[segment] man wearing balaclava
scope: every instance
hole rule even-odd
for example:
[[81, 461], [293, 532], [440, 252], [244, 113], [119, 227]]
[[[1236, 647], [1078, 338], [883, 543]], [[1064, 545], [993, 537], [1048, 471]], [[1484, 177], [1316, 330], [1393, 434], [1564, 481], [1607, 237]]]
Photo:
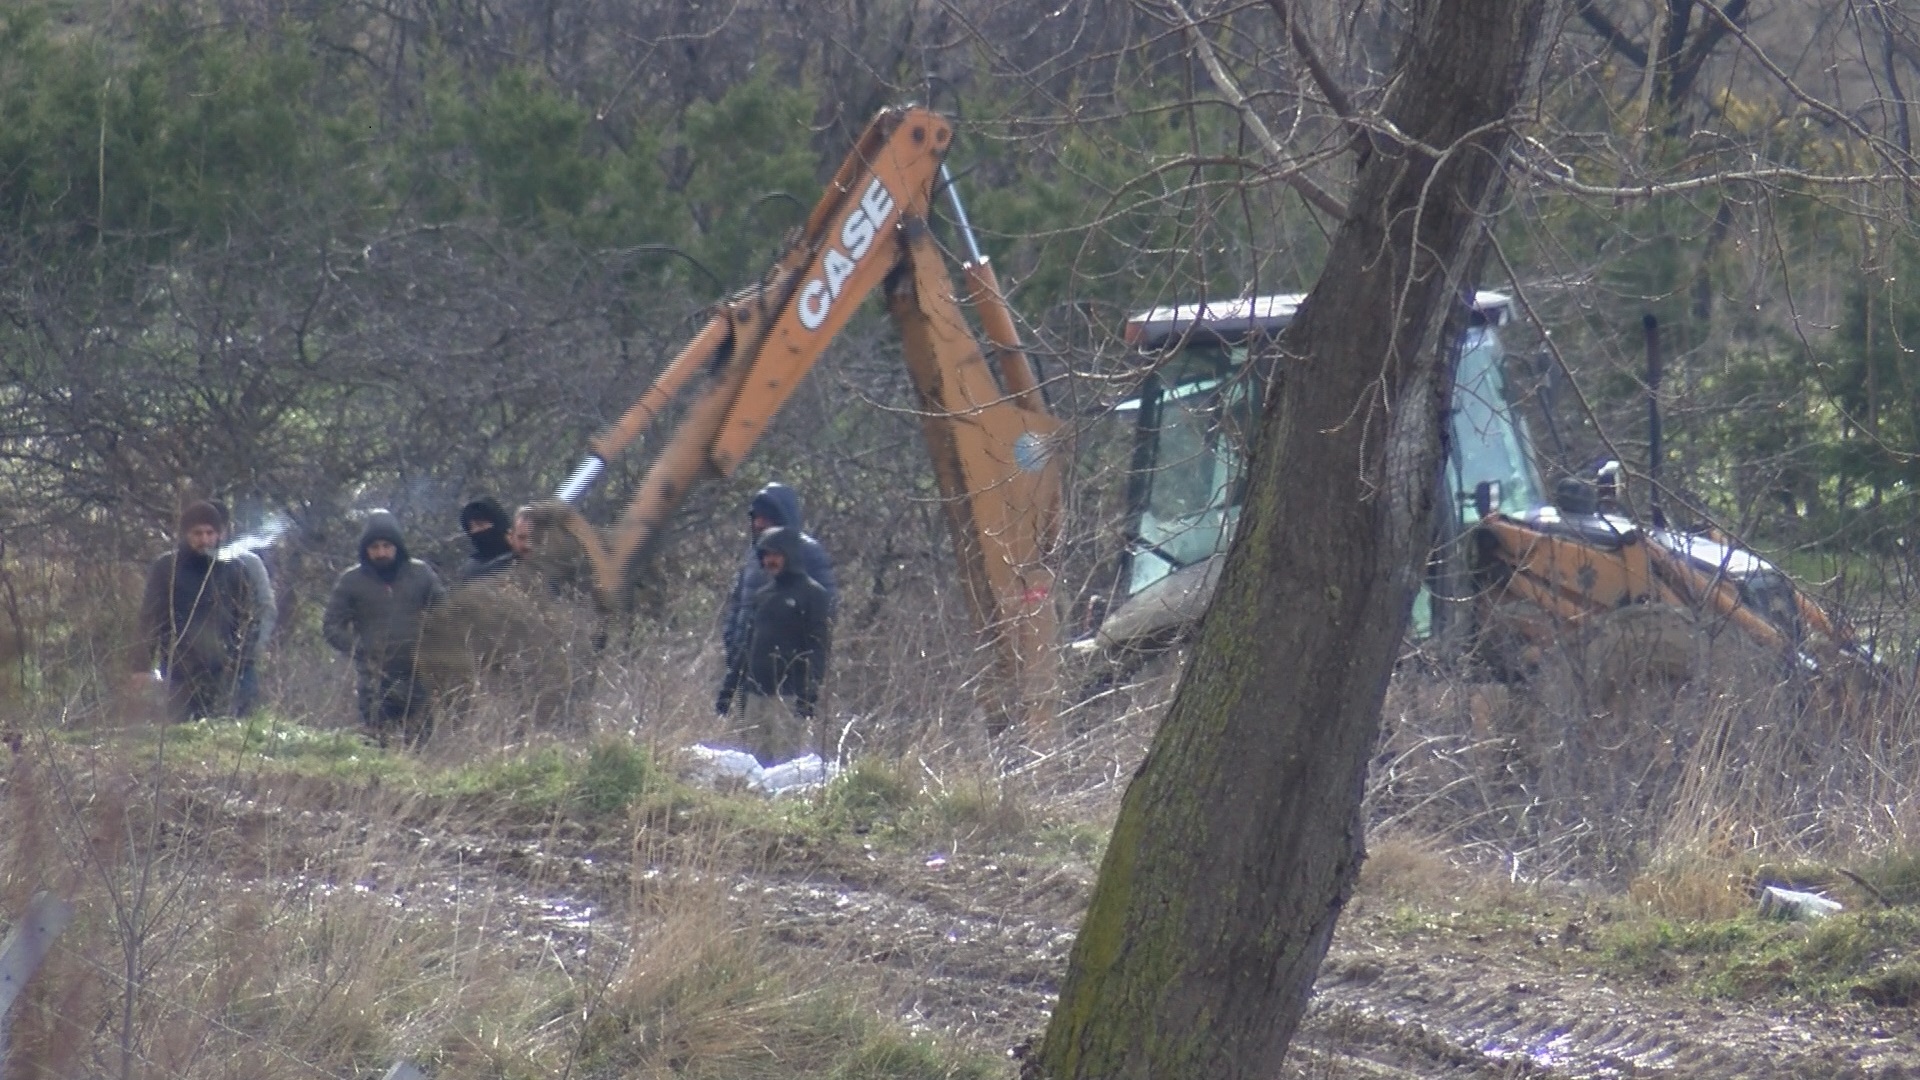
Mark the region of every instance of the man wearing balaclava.
[[460, 523], [473, 548], [473, 554], [466, 559], [455, 576], [456, 583], [463, 583], [510, 570], [515, 560], [515, 552], [510, 542], [509, 529], [512, 521], [497, 501], [482, 496], [466, 504], [460, 511]]
[[179, 516], [176, 548], [156, 560], [147, 571], [139, 622], [143, 645], [139, 659], [140, 669], [155, 668], [166, 682], [170, 713], [177, 721], [232, 714], [235, 685], [248, 660], [252, 591], [242, 568], [217, 556], [224, 523], [220, 510], [206, 501], [188, 505]]
[[383, 509], [369, 514], [359, 542], [359, 564], [341, 575], [332, 591], [323, 618], [323, 633], [330, 646], [354, 659], [358, 678], [357, 699], [364, 733], [384, 747], [397, 732], [409, 748], [423, 743], [431, 731], [430, 703], [425, 687], [416, 679], [416, 656], [423, 614], [446, 595], [445, 589], [430, 565], [410, 557], [396, 519]]

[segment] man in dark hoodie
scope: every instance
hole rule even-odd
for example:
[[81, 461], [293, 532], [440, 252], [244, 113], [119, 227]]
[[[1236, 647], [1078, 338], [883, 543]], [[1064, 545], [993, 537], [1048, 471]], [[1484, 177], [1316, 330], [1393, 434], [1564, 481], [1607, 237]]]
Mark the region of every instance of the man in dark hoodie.
[[761, 569], [769, 581], [752, 595], [748, 628], [738, 664], [731, 664], [715, 705], [717, 713], [728, 716], [743, 690], [741, 731], [749, 749], [764, 766], [772, 766], [818, 748], [812, 728], [830, 651], [830, 598], [826, 590], [803, 570], [804, 538], [797, 531], [776, 527], [763, 532], [757, 545]]
[[509, 517], [496, 501], [486, 496], [469, 502], [460, 511], [460, 523], [474, 550], [456, 573], [455, 583], [464, 583], [509, 570], [515, 560], [515, 551], [509, 540]]
[[798, 568], [826, 591], [829, 617], [837, 612], [838, 589], [832, 561], [822, 546], [812, 537], [804, 532], [799, 494], [788, 486], [775, 482], [764, 486], [749, 502], [749, 546], [723, 609], [721, 624], [727, 667], [731, 670], [743, 663], [743, 654], [752, 620], [753, 596], [772, 579], [763, 569], [757, 545], [758, 539], [766, 530], [777, 527], [790, 530], [798, 541], [801, 553]]
[[242, 671], [250, 664], [252, 593], [246, 574], [238, 564], [217, 558], [224, 522], [219, 509], [208, 502], [195, 502], [184, 509], [178, 521], [178, 547], [157, 559], [147, 571], [139, 624], [144, 647], [140, 651], [139, 668], [156, 667], [166, 682], [170, 714], [177, 720], [232, 714], [234, 689]]
[[446, 590], [430, 566], [409, 556], [397, 520], [385, 510], [370, 513], [359, 542], [359, 564], [341, 575], [333, 589], [323, 617], [323, 633], [328, 643], [356, 661], [358, 704], [363, 728], [384, 747], [396, 729], [409, 747], [423, 743], [430, 733], [430, 704], [425, 686], [416, 678], [416, 658], [422, 618], [427, 609], [444, 598]]

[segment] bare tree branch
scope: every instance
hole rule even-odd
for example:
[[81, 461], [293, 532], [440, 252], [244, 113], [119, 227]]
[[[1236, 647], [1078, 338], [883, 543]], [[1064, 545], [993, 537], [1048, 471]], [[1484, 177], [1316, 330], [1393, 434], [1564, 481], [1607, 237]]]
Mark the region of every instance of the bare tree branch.
[[1912, 143], [1908, 101], [1899, 81], [1896, 60], [1895, 34], [1886, 13], [1884, 0], [1876, 0], [1870, 5], [1882, 36], [1882, 60], [1884, 73], [1892, 98], [1898, 146], [1904, 155], [1912, 155]]
[[[1629, 186], [1588, 184], [1575, 179], [1570, 166], [1557, 162], [1558, 169], [1550, 168], [1524, 155], [1516, 155], [1516, 160], [1528, 175], [1561, 190], [1577, 195], [1623, 200], [1646, 199], [1690, 193], [1736, 183], [1764, 184], [1787, 181], [1817, 187], [1861, 187], [1887, 183], [1912, 183], [1912, 177], [1904, 173], [1822, 174], [1784, 166], [1721, 171], [1690, 178]], [[1534, 143], [1536, 149], [1545, 150]]]
[[[1197, 21], [1180, 0], [1168, 0], [1169, 4], [1180, 16], [1197, 55], [1211, 77], [1276, 164], [1286, 161], [1290, 156], [1250, 105], [1237, 83], [1225, 69]], [[1281, 176], [1310, 206], [1338, 219], [1344, 219], [1347, 212], [1345, 203], [1299, 171], [1287, 171]]]
[[1295, 18], [1284, 0], [1268, 0], [1268, 3], [1287, 31], [1291, 45], [1333, 111], [1352, 128], [1355, 112], [1350, 100], [1321, 60], [1303, 25]]
[[1637, 66], [1645, 67], [1648, 62], [1647, 52], [1598, 9], [1593, 0], [1574, 0], [1575, 13], [1620, 56]]
[[1912, 156], [1889, 146], [1887, 140], [1871, 132], [1857, 120], [1840, 109], [1806, 91], [1766, 52], [1727, 11], [1711, 0], [1698, 0], [1701, 6], [1716, 18], [1729, 34], [1735, 37], [1758, 63], [1798, 100], [1876, 150], [1879, 156], [1899, 170], [1901, 182], [1912, 184], [1916, 180], [1911, 171], [1916, 164]]

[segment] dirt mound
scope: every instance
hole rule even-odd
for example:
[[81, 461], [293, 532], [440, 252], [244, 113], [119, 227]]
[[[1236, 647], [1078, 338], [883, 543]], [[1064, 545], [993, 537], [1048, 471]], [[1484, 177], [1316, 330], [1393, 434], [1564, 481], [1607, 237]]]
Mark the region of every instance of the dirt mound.
[[423, 622], [419, 667], [454, 723], [469, 717], [478, 703], [485, 700], [506, 713], [548, 728], [580, 728], [583, 722], [581, 708], [594, 685], [602, 630], [598, 615], [577, 599], [555, 590], [535, 566], [517, 565], [512, 571], [456, 586]]

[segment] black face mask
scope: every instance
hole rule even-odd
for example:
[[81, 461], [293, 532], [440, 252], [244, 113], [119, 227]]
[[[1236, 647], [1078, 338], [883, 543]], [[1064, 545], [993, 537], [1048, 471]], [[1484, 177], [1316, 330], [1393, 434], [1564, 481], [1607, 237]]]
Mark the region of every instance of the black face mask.
[[505, 554], [511, 550], [505, 529], [499, 525], [490, 523], [488, 528], [475, 533], [470, 533], [468, 538], [473, 547], [476, 557], [483, 559], [491, 559]]

